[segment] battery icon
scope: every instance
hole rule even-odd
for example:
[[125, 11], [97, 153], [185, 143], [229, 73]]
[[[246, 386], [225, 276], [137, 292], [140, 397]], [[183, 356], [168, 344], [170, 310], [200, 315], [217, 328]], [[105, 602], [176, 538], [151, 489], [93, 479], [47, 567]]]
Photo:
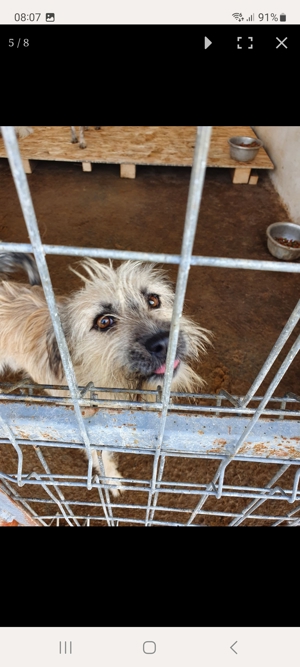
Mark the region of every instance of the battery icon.
[[285, 22], [286, 20], [286, 15], [282, 13], [281, 15], [280, 13], [280, 20], [281, 22]]

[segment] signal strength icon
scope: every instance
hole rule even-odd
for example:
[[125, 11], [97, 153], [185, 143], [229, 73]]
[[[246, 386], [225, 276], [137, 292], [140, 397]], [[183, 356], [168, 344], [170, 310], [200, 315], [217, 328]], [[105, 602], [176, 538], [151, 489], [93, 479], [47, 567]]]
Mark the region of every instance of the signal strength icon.
[[240, 22], [244, 20], [244, 19], [241, 13], [235, 13], [231, 15], [236, 19], [236, 20]]
[[254, 14], [253, 14], [248, 18], [247, 17], [246, 21], [254, 21]]

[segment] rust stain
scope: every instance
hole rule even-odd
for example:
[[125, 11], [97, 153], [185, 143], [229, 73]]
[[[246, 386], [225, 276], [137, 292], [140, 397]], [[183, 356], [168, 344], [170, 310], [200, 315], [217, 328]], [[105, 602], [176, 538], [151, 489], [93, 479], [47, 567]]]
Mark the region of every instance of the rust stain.
[[227, 441], [223, 439], [215, 439], [213, 442], [214, 446], [215, 445], [225, 446], [227, 443]]
[[241, 447], [240, 446], [239, 452], [241, 453], [246, 451], [249, 446], [251, 446], [251, 442], [247, 441], [246, 442], [245, 441]]
[[[219, 454], [220, 452], [220, 447], [210, 447], [209, 449], [209, 453], [217, 453]], [[223, 451], [223, 447], [222, 449], [221, 451]]]
[[0, 527], [14, 527], [19, 526], [18, 522], [14, 519], [10, 522], [2, 521], [0, 519]]
[[[33, 437], [33, 435], [26, 432], [24, 430], [17, 426], [15, 426], [15, 430], [18, 437], [25, 440], [31, 440]], [[60, 437], [59, 433], [54, 433], [54, 435], [51, 435], [51, 433], [47, 432], [46, 433], [40, 432], [40, 437], [45, 439], [46, 440], [56, 441], [60, 439]]]
[[201, 435], [205, 434], [204, 433], [204, 431], [200, 430], [198, 430], [198, 434]]
[[91, 408], [86, 408], [80, 412], [84, 418], [94, 417], [93, 416], [98, 413], [99, 409], [100, 408], [93, 408], [89, 407]]
[[16, 426], [15, 429], [17, 432], [19, 437], [25, 440], [27, 440], [31, 439], [31, 437], [28, 433], [23, 431], [23, 430]]
[[260, 454], [265, 454], [266, 452], [266, 448], [265, 443], [257, 443], [253, 445], [253, 449], [255, 453]]
[[[266, 447], [266, 443], [257, 443], [252, 446], [253, 450], [256, 454], [266, 456], [266, 458], [272, 457], [281, 458], [285, 458], [296, 459], [300, 458], [300, 452], [294, 447], [290, 446], [286, 443], [282, 444], [282, 446], [278, 445], [272, 448]], [[246, 447], [246, 442], [240, 451], [245, 451]]]
[[111, 409], [113, 408], [109, 408], [106, 410], [107, 414], [113, 414], [111, 415], [118, 414], [122, 414], [124, 410], [115, 408]]

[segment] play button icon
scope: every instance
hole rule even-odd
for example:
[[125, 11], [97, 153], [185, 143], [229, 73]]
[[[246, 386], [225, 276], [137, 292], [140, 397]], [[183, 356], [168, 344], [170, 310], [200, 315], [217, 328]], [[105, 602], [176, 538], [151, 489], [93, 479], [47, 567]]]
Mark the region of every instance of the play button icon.
[[207, 49], [212, 43], [206, 36], [204, 39], [204, 48]]

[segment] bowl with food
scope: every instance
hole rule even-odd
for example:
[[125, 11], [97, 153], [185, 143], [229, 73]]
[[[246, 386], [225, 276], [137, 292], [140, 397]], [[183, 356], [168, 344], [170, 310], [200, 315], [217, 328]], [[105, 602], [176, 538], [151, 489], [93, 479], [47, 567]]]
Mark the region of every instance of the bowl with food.
[[256, 157], [259, 150], [263, 145], [263, 142], [259, 139], [255, 137], [239, 136], [238, 136], [227, 139], [230, 147], [230, 155], [232, 159], [242, 162], [247, 162], [252, 161]]
[[270, 225], [269, 225], [266, 231], [268, 249], [271, 254], [278, 259], [289, 261], [294, 261], [300, 257], [300, 225], [289, 222], [276, 222]]

